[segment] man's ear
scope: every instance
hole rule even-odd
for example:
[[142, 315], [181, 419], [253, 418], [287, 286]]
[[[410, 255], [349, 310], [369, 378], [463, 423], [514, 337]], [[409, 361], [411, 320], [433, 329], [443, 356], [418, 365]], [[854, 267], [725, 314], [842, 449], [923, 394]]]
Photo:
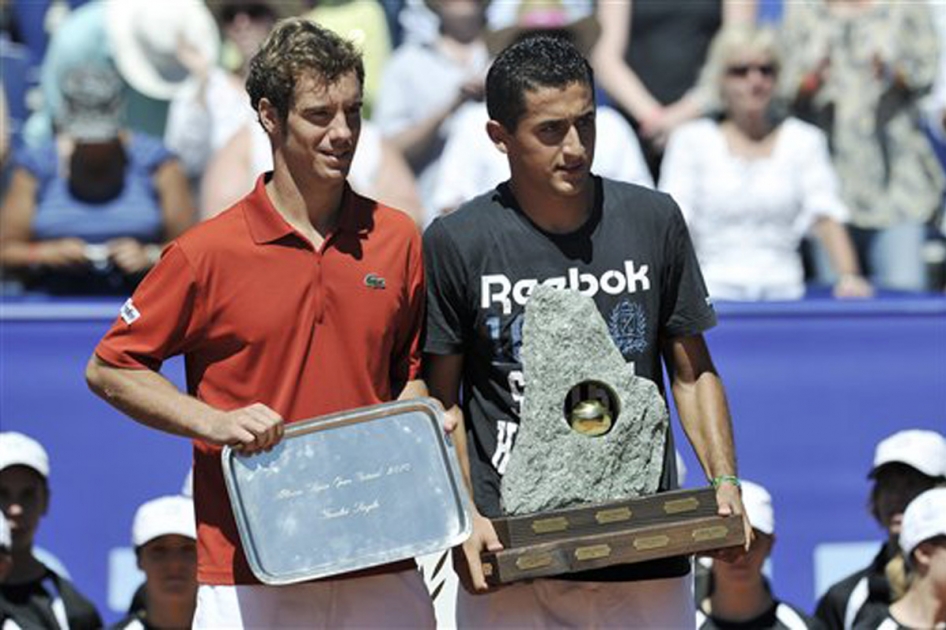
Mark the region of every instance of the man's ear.
[[268, 135], [272, 137], [280, 133], [282, 128], [282, 122], [278, 110], [266, 97], [260, 99], [258, 106], [258, 112], [261, 124]]
[[913, 565], [915, 567], [928, 567], [931, 562], [934, 551], [933, 544], [929, 541], [923, 541], [916, 546], [911, 553]]
[[486, 131], [489, 137], [498, 150], [504, 154], [508, 154], [508, 142], [510, 134], [500, 122], [490, 119], [486, 124]]
[[47, 480], [44, 483], [44, 487], [41, 510], [41, 516], [45, 517], [47, 515], [49, 508], [51, 496], [51, 491]]

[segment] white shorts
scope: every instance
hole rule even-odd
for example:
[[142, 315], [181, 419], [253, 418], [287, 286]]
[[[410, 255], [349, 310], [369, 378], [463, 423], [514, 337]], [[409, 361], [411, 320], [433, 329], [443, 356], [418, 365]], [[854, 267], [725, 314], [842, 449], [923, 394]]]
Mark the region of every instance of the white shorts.
[[682, 628], [691, 629], [695, 628], [695, 609], [693, 601], [692, 572], [685, 577], [629, 582], [586, 582], [544, 579], [510, 584], [487, 594], [471, 595], [462, 587], [457, 590], [457, 627], [463, 629], [500, 628], [637, 628], [677, 630]]
[[408, 570], [397, 573], [337, 580], [327, 580], [282, 586], [246, 585], [203, 585], [199, 587], [193, 628], [203, 629], [238, 628], [268, 629], [285, 628], [327, 629], [350, 628], [435, 628], [436, 624], [432, 602], [419, 571]]

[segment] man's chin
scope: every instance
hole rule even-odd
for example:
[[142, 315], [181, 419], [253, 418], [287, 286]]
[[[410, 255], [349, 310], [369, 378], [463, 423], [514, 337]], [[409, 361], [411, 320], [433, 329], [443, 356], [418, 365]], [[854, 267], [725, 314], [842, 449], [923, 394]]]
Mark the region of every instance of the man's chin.
[[555, 190], [561, 195], [568, 197], [577, 197], [585, 193], [591, 181], [587, 178], [582, 180], [564, 181], [556, 182]]

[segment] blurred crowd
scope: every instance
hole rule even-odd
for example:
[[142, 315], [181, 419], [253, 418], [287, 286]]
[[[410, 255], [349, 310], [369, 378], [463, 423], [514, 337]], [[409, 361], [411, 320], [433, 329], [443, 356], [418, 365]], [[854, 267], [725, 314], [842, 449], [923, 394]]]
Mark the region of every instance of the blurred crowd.
[[937, 2], [725, 0], [604, 1], [580, 0], [128, 0], [3, 0], [0, 4], [2, 206], [0, 210], [0, 277], [4, 294], [126, 295], [159, 258], [163, 246], [194, 223], [214, 216], [251, 189], [258, 174], [272, 168], [269, 145], [243, 87], [249, 60], [277, 20], [291, 16], [307, 17], [350, 38], [364, 51], [366, 74], [363, 130], [350, 179], [354, 188], [411, 214], [420, 228], [509, 177], [507, 164], [484, 131], [483, 78], [493, 55], [523, 34], [541, 29], [571, 39], [592, 62], [598, 83], [596, 174], [668, 191], [684, 211], [711, 294], [718, 300], [792, 300], [824, 289], [838, 298], [865, 298], [880, 292], [942, 291], [946, 286], [946, 245], [944, 212], [946, 134], [946, 5]]

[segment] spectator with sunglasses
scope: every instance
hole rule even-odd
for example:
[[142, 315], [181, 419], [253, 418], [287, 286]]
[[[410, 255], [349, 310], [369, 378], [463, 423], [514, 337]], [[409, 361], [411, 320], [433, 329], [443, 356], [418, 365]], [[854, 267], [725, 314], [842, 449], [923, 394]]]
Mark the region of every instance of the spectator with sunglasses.
[[847, 219], [847, 209], [841, 201], [825, 138], [817, 128], [794, 118], [778, 116], [773, 105], [779, 66], [774, 33], [749, 27], [730, 27], [720, 32], [711, 44], [704, 80], [717, 87], [723, 111], [720, 119], [705, 118], [685, 124], [670, 136], [663, 164], [659, 187], [673, 196], [679, 204], [688, 223], [710, 295], [721, 300], [781, 300], [801, 298], [805, 292], [803, 264], [797, 250], [804, 235], [812, 229], [826, 245], [839, 276], [833, 292], [836, 297], [862, 297], [872, 295], [871, 285], [862, 277], [850, 240], [841, 223]]

